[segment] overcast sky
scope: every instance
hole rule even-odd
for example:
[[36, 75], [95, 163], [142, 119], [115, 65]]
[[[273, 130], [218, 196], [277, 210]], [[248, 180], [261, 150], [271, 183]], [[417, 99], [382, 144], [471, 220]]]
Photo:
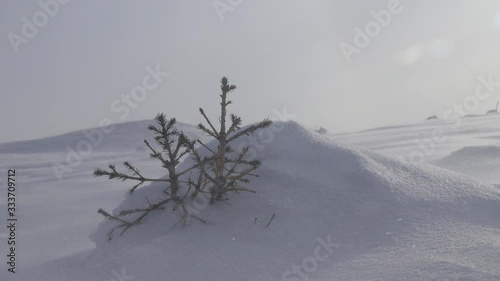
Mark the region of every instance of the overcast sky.
[[[0, 142], [37, 138], [97, 126], [104, 117], [119, 122], [153, 118], [160, 111], [181, 121], [194, 124], [201, 120], [197, 108], [202, 106], [214, 118], [218, 112], [219, 79], [224, 75], [239, 88], [232, 97], [234, 104], [232, 110], [241, 114], [246, 123], [274, 116], [273, 110], [286, 108], [288, 113], [296, 116], [296, 120], [308, 126], [322, 126], [334, 132], [359, 130], [380, 126], [418, 122], [433, 114], [440, 115], [473, 94], [479, 82], [478, 77], [492, 75], [500, 82], [500, 1], [471, 0], [402, 0], [398, 6], [390, 0], [282, 0], [278, 1], [258, 0], [188, 0], [126, 1], [73, 0], [66, 4], [48, 5], [51, 15], [44, 17], [44, 8], [36, 1], [5, 0], [0, 2], [0, 82], [1, 86], [0, 117]], [[144, 78], [148, 83], [147, 96], [133, 108], [119, 99], [142, 87]], [[363, 29], [372, 27], [370, 41], [359, 49], [355, 41], [356, 27]], [[146, 67], [157, 68], [170, 74], [154, 87], [155, 81], [148, 78]], [[481, 101], [476, 112], [480, 113], [492, 108], [500, 97], [500, 89], [489, 98]], [[391, 18], [373, 26], [374, 13], [382, 10], [389, 11]], [[340, 47], [342, 42], [357, 49], [347, 60]], [[34, 32], [26, 25], [39, 25]], [[124, 105], [129, 107], [129, 114], [125, 113]]]

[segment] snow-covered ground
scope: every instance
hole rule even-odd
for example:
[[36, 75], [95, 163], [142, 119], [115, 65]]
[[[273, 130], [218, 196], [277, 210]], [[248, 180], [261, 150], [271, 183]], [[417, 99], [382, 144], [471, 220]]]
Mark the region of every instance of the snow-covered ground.
[[[264, 134], [256, 136], [253, 153], [264, 162], [259, 171], [260, 176], [248, 186], [258, 192], [231, 196], [231, 205], [198, 206], [199, 214], [208, 224], [195, 222], [183, 228], [174, 213], [168, 210], [154, 214], [141, 225], [110, 242], [105, 234], [113, 224], [97, 215], [97, 209], [139, 207], [162, 188], [157, 185], [145, 186], [130, 197], [127, 193], [130, 184], [91, 177], [94, 168], [129, 160], [149, 176], [162, 176], [164, 172], [142, 147], [142, 139], [150, 137], [145, 126], [148, 122], [121, 123], [111, 132], [103, 134], [103, 141], [80, 159], [68, 156], [67, 147], [74, 148], [89, 138], [80, 132], [39, 140], [0, 145], [0, 169], [16, 168], [18, 184], [18, 261], [16, 274], [7, 273], [5, 261], [0, 262], [0, 280], [76, 280], [80, 281], [203, 280], [453, 280], [500, 280], [500, 189], [493, 184], [500, 184], [500, 115], [463, 118], [461, 123], [432, 120], [418, 124], [385, 128], [347, 134], [321, 135], [296, 123], [279, 123]], [[192, 126], [181, 123], [180, 127], [192, 137], [205, 138]], [[6, 249], [6, 227], [0, 228], [0, 248]], [[0, 221], [6, 222], [6, 212], [0, 211]], [[6, 209], [6, 203], [2, 194], [0, 209]], [[3, 183], [0, 192], [6, 194], [6, 187]], [[265, 227], [274, 214], [273, 223]], [[431, 164], [419, 164], [420, 159]], [[60, 168], [66, 163], [69, 170]]]
[[500, 184], [500, 114], [487, 114], [446, 121], [439, 119], [425, 121], [417, 124], [388, 127], [347, 134], [331, 135], [335, 139], [342, 142], [361, 146], [388, 156], [412, 162], [428, 162], [494, 184]]

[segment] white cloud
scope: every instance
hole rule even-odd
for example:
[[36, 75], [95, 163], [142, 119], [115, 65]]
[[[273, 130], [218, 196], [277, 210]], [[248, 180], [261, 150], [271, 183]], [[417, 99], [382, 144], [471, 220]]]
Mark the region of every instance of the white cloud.
[[400, 52], [394, 54], [393, 56], [393, 60], [397, 63], [403, 65], [410, 65], [415, 63], [419, 61], [424, 53], [425, 49], [423, 45], [414, 45]]
[[397, 63], [403, 65], [410, 65], [414, 64], [423, 59], [427, 55], [431, 56], [431, 57], [440, 59], [448, 57], [452, 54], [453, 50], [453, 42], [450, 40], [442, 38], [438, 38], [427, 44], [419, 44], [409, 47], [402, 51], [393, 54], [393, 60]]

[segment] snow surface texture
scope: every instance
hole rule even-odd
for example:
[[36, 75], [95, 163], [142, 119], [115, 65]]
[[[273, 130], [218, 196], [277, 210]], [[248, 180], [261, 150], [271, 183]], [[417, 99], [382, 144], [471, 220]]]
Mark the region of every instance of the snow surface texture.
[[[109, 153], [103, 160], [103, 152], [94, 153], [63, 182], [48, 176], [47, 159], [52, 154], [0, 154], [2, 165], [25, 165], [20, 176], [20, 193], [24, 207], [20, 234], [23, 242], [19, 255], [25, 259], [32, 257], [28, 266], [21, 264], [19, 273], [12, 280], [121, 280], [218, 280], [445, 280], [500, 280], [500, 219], [500, 190], [493, 185], [428, 164], [414, 164], [390, 158], [369, 150], [339, 143], [294, 123], [277, 123], [273, 130], [259, 136], [260, 144], [254, 151], [263, 164], [258, 171], [260, 177], [252, 181], [248, 187], [258, 192], [231, 195], [231, 205], [219, 204], [214, 206], [194, 205], [207, 225], [196, 221], [184, 228], [178, 223], [179, 215], [169, 210], [155, 213], [141, 225], [129, 230], [125, 235], [108, 242], [106, 234], [114, 223], [103, 220], [95, 214], [98, 207], [123, 209], [144, 206], [147, 202], [144, 197], [152, 198], [161, 191], [161, 185], [150, 185], [139, 190], [132, 196], [125, 195], [128, 185], [89, 177], [93, 167], [126, 159], [138, 164], [142, 171], [158, 175], [162, 171], [139, 151]], [[378, 134], [377, 130], [361, 134], [365, 142], [374, 145]], [[401, 134], [383, 132], [387, 138], [401, 141], [405, 127], [395, 128]], [[390, 141], [379, 141], [378, 146], [390, 150]], [[83, 237], [90, 234], [97, 247], [92, 249], [90, 240]], [[457, 153], [448, 157], [460, 157], [468, 153]], [[15, 153], [15, 144], [10, 144], [9, 151]], [[342, 137], [356, 139], [357, 134]], [[267, 229], [267, 224], [274, 214], [274, 219]], [[0, 274], [5, 274], [5, 268], [0, 268]], [[101, 220], [97, 229], [93, 226]]]
[[334, 138], [342, 142], [361, 146], [385, 155], [410, 161], [412, 153], [414, 162], [421, 162], [420, 160], [462, 173], [490, 183], [500, 184], [500, 114], [489, 114], [446, 121], [439, 119], [430, 120], [418, 124], [380, 128], [355, 133], [330, 135]]

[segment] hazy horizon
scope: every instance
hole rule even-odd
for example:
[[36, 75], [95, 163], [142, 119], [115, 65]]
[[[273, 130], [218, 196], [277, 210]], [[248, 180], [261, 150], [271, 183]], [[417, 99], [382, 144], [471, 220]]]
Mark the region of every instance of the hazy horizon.
[[[107, 118], [114, 123], [151, 119], [160, 111], [185, 123], [195, 124], [201, 121], [198, 108], [203, 107], [212, 118], [218, 113], [219, 80], [223, 75], [239, 87], [232, 96], [232, 112], [240, 114], [246, 124], [274, 115], [275, 110], [281, 111], [286, 107], [288, 113], [296, 116], [296, 121], [312, 127], [321, 126], [332, 132], [347, 132], [400, 124], [417, 123], [434, 114], [441, 116], [469, 98], [488, 76], [493, 82], [500, 81], [500, 2], [435, 1], [386, 0], [366, 1], [276, 1], [272, 2], [233, 0], [187, 2], [183, 1], [67, 1], [43, 0], [39, 3], [50, 3], [48, 12], [36, 1], [5, 1], [0, 4], [1, 62], [2, 101], [0, 108], [1, 130], [0, 143], [40, 138], [98, 126], [100, 121]], [[128, 95], [147, 80], [149, 85], [155, 84], [155, 78], [145, 79], [157, 68], [162, 73], [156, 86], [150, 88], [142, 101], [134, 103], [126, 111], [122, 95]], [[378, 23], [379, 29], [364, 47], [356, 46], [357, 27], [366, 32], [366, 28], [380, 13], [393, 9], [387, 22]], [[493, 91], [490, 96], [481, 100], [468, 114], [483, 113], [493, 108], [500, 97], [500, 91]], [[50, 16], [27, 37], [23, 32], [26, 22], [44, 21], [41, 11]], [[346, 58], [341, 49], [346, 44], [359, 49]]]

